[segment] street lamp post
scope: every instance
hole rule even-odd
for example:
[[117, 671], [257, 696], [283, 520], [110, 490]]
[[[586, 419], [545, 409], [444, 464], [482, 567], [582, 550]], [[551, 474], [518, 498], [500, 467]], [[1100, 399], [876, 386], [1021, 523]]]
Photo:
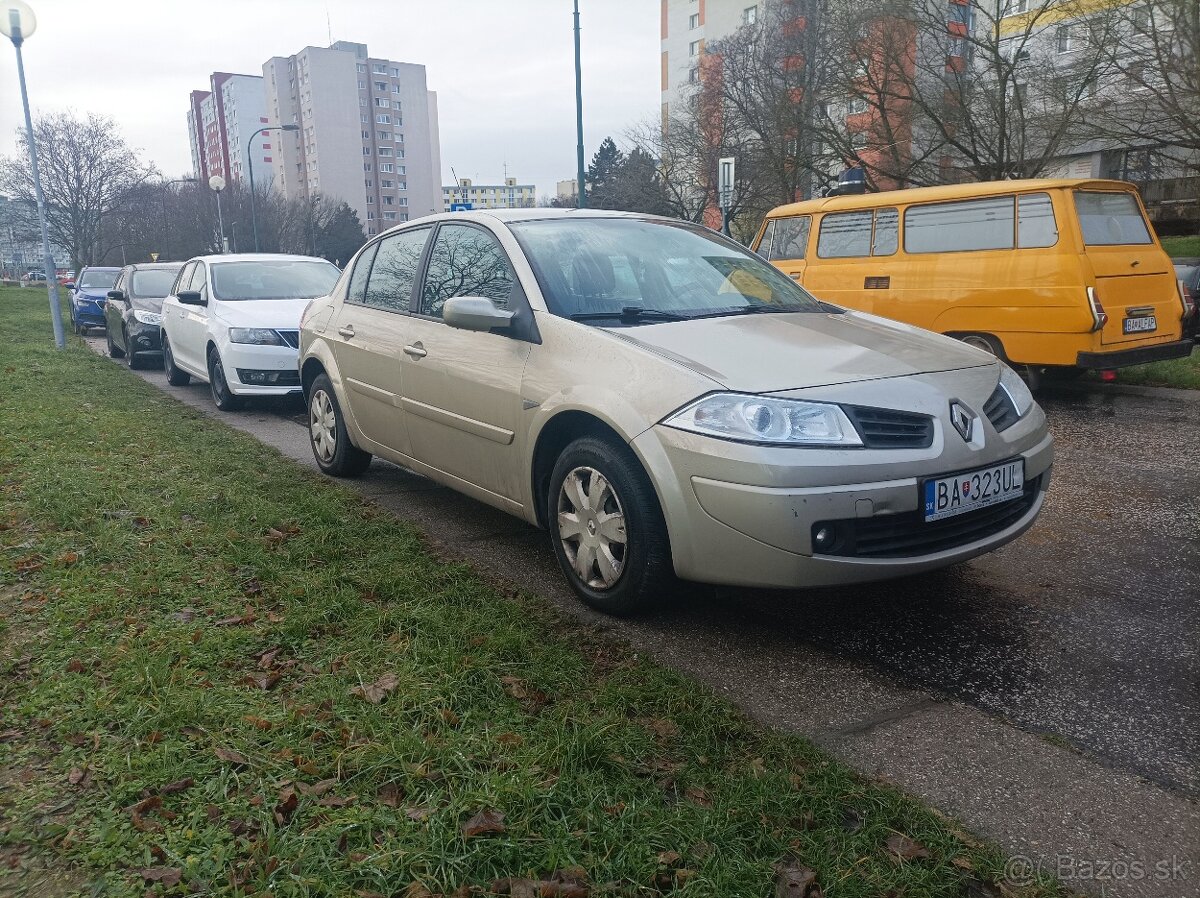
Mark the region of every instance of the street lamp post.
[[[163, 239], [165, 254], [169, 256], [169, 217], [167, 212], [166, 199], [169, 187], [174, 184], [183, 183], [196, 183], [196, 178], [192, 177], [163, 181], [162, 204], [164, 223], [164, 234]], [[161, 261], [168, 261], [166, 258]]]
[[224, 253], [226, 249], [220, 200], [220, 194], [226, 185], [225, 179], [218, 175], [212, 175], [209, 180], [209, 186], [216, 194], [219, 231], [219, 249], [220, 253]]
[[580, 17], [578, 0], [575, 0], [573, 16], [574, 20], [574, 40], [577, 128], [577, 208], [586, 208], [587, 204], [584, 161], [584, 147], [582, 103], [581, 55], [580, 50]]
[[0, 5], [0, 31], [13, 42], [16, 54], [21, 95], [25, 120], [29, 155], [41, 230], [44, 272], [46, 276], [55, 343], [59, 349], [66, 347], [57, 283], [57, 270], [50, 248], [44, 196], [41, 183], [34, 132], [28, 98], [21, 47], [25, 39], [35, 33], [36, 19], [31, 8], [21, 0], [1, 0]]
[[299, 126], [294, 123], [276, 126], [265, 126], [260, 128], [251, 135], [247, 145], [247, 164], [249, 175], [251, 195], [252, 229], [253, 233], [254, 251], [259, 253], [259, 243], [256, 219], [256, 201], [252, 159], [254, 140], [258, 134], [268, 131], [275, 130], [294, 132], [299, 130]]

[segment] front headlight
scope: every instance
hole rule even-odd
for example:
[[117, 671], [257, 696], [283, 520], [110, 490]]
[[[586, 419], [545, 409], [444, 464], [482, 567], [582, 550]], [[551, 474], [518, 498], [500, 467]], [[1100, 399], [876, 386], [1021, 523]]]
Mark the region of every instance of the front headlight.
[[783, 399], [743, 394], [712, 394], [693, 403], [665, 420], [663, 424], [682, 430], [739, 442], [796, 446], [828, 446], [862, 447], [862, 440], [843, 410], [835, 404]]
[[161, 314], [139, 310], [134, 310], [133, 315], [137, 322], [147, 325], [161, 325], [162, 319]]
[[264, 328], [230, 328], [229, 334], [230, 341], [236, 343], [262, 345], [284, 345], [283, 340], [275, 330]]
[[1033, 406], [1034, 400], [1030, 389], [1018, 374], [1005, 364], [1001, 363], [1000, 387], [1006, 392], [1017, 411], [1019, 417], [1023, 417]]

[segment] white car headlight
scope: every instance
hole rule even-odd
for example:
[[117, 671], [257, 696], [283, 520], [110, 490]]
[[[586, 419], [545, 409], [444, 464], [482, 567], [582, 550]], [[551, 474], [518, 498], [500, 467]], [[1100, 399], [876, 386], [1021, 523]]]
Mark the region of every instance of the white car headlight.
[[1019, 417], [1023, 417], [1032, 407], [1034, 403], [1033, 395], [1027, 385], [1018, 374], [1005, 364], [1001, 363], [1001, 369], [1000, 386], [1009, 397], [1017, 411]]
[[133, 310], [133, 316], [137, 322], [148, 325], [161, 325], [162, 319], [162, 314], [139, 310]]
[[229, 333], [230, 342], [236, 343], [260, 345], [284, 345], [282, 338], [275, 330], [266, 328], [230, 328]]
[[783, 399], [743, 394], [712, 394], [693, 403], [664, 421], [664, 425], [713, 437], [748, 443], [799, 446], [828, 446], [862, 447], [862, 440], [843, 410], [835, 404]]

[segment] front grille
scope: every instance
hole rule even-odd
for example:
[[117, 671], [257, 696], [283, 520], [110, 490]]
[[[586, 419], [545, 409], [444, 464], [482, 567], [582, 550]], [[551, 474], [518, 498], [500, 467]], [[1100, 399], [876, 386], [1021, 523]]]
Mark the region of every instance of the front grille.
[[298, 348], [299, 344], [299, 330], [278, 330], [276, 331], [286, 344], [293, 348]]
[[869, 407], [843, 406], [844, 410], [857, 429], [866, 448], [892, 449], [925, 448], [933, 444], [934, 426], [932, 417], [916, 413]]
[[986, 538], [1015, 524], [1031, 509], [1042, 487], [1044, 475], [1025, 482], [1023, 495], [1003, 503], [934, 522], [924, 522], [922, 511], [917, 511], [871, 518], [819, 522], [813, 525], [813, 537], [819, 528], [832, 526], [836, 533], [836, 539], [831, 549], [820, 551], [821, 555], [867, 558], [901, 558], [921, 556], [959, 547]]
[[984, 406], [984, 413], [998, 433], [1017, 423], [1020, 417], [1016, 408], [1007, 391], [998, 385], [993, 393]]

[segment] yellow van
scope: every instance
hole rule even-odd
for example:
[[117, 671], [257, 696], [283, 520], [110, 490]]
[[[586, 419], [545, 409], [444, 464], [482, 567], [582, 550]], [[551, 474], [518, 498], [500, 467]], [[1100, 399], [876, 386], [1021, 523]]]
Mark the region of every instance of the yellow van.
[[1133, 184], [1111, 180], [1041, 179], [942, 186], [812, 200], [779, 207], [770, 212], [751, 247], [821, 299], [953, 336], [988, 350], [1013, 363], [1039, 368], [1107, 369], [1189, 355], [1194, 343], [1183, 336], [1182, 319], [1189, 310], [1169, 259], [1155, 236]]

